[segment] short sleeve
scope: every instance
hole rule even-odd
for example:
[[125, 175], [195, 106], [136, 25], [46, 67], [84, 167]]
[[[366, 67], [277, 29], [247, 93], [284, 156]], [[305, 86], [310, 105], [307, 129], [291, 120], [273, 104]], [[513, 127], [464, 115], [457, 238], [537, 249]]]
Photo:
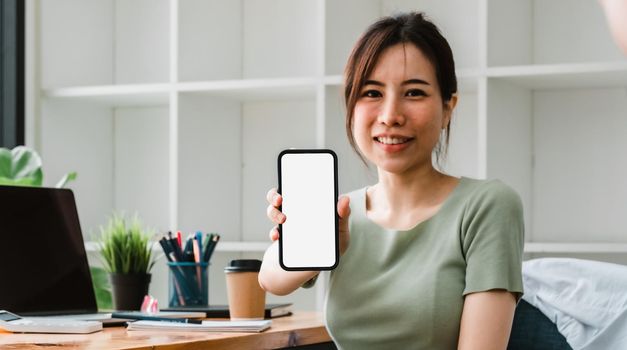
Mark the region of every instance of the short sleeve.
[[502, 289], [518, 294], [519, 299], [523, 294], [522, 276], [522, 258], [524, 242], [524, 221], [522, 204], [519, 195], [509, 187], [498, 181], [490, 181], [477, 189], [469, 201], [465, 211], [462, 226], [462, 241], [464, 257], [466, 262], [466, 271], [464, 295], [475, 292], [479, 292], [497, 289]]

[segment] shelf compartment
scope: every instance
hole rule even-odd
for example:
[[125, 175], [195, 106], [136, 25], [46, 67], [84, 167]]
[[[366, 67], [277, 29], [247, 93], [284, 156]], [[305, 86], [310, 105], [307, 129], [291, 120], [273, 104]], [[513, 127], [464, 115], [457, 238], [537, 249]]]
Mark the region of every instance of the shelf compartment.
[[180, 81], [204, 81], [234, 79], [254, 79], [274, 77], [294, 77], [320, 74], [320, 60], [317, 53], [320, 52], [320, 27], [318, 2], [306, 0], [268, 0], [262, 1], [240, 0], [220, 0], [216, 1], [194, 0], [179, 1], [179, 68]]
[[178, 224], [176, 228], [186, 232], [194, 232], [198, 230], [223, 234], [221, 239], [227, 241], [240, 239], [233, 234], [241, 231], [241, 225], [242, 149], [242, 138], [241, 134], [242, 124], [242, 102], [192, 93], [178, 93], [178, 165], [177, 169], [178, 185]]
[[610, 36], [601, 6], [594, 0], [577, 1], [563, 0], [487, 0], [487, 66], [570, 63], [620, 60], [624, 57]]
[[42, 104], [42, 128], [40, 152], [45, 161], [44, 168], [47, 184], [52, 185], [68, 172], [74, 171], [79, 175], [71, 185], [76, 195], [83, 230], [85, 235], [97, 232], [98, 227], [105, 223], [112, 210], [124, 210], [131, 215], [136, 211], [145, 222], [158, 229], [166, 229], [168, 194], [161, 189], [167, 188], [168, 178], [168, 112], [167, 107], [144, 107], [116, 108], [72, 100], [45, 100]]
[[196, 81], [238, 79], [242, 78], [242, 56], [243, 52], [242, 37], [243, 33], [242, 22], [242, 0], [207, 1], [203, 0], [185, 0], [178, 2], [178, 77], [180, 81]]
[[288, 77], [307, 76], [321, 74], [318, 53], [322, 50], [320, 33], [319, 8], [318, 1], [300, 0], [269, 0], [263, 1], [243, 0], [243, 29], [242, 46], [243, 50], [242, 73], [242, 78], [247, 79], [274, 77]]
[[[113, 169], [110, 170], [113, 175], [113, 204], [111, 209], [124, 212], [130, 215], [137, 214], [145, 224], [159, 232], [163, 232], [170, 227], [169, 205], [170, 201], [169, 192], [163, 190], [167, 188], [170, 180], [169, 135], [169, 108], [164, 106], [145, 107], [113, 108], [113, 121], [114, 133], [111, 145], [114, 151], [113, 160]], [[106, 212], [102, 215], [110, 214]]]
[[41, 68], [41, 80], [43, 88], [51, 88], [82, 85], [95, 85], [167, 82], [169, 69], [169, 0], [138, 0], [134, 1], [112, 0], [99, 1], [61, 0], [36, 2], [41, 18], [41, 24], [36, 34], [41, 42], [40, 56]]
[[529, 207], [533, 221], [532, 226], [527, 226], [533, 234], [530, 239], [556, 242], [585, 241], [619, 242], [623, 240], [627, 225], [623, 218], [627, 208], [627, 188], [624, 184], [627, 177], [627, 164], [622, 161], [627, 144], [627, 121], [624, 114], [627, 109], [627, 96], [624, 88], [597, 88], [591, 89], [573, 89], [532, 91], [532, 105], [531, 112], [533, 129], [532, 133], [533, 157], [531, 163], [532, 203]]
[[[503, 79], [492, 79], [488, 80], [487, 103], [487, 177], [500, 179], [514, 188], [521, 196], [525, 210], [525, 225], [532, 234], [531, 240], [563, 241], [582, 240], [619, 241], [627, 226], [621, 218], [627, 207], [627, 187], [619, 185], [627, 175], [627, 166], [621, 161], [627, 142], [624, 137], [627, 132], [624, 112], [627, 107], [625, 88], [582, 88], [530, 89]], [[598, 232], [591, 236], [589, 232]]]
[[110, 108], [89, 103], [82, 103], [74, 101], [44, 100], [41, 104], [41, 119], [40, 142], [38, 151], [44, 160], [43, 167], [45, 186], [53, 186], [65, 174], [69, 172], [77, 172], [77, 179], [69, 184], [75, 195], [78, 212], [85, 236], [97, 231], [97, 228], [105, 222], [105, 217], [113, 207], [113, 180], [114, 158], [112, 142], [114, 133], [114, 128], [112, 120], [113, 112]]
[[627, 87], [627, 61], [617, 62], [583, 63], [544, 65], [530, 65], [499, 67], [492, 67], [487, 69], [487, 77], [506, 80], [520, 86], [532, 89], [555, 89], [559, 88], [568, 89], [574, 88], [617, 87]]

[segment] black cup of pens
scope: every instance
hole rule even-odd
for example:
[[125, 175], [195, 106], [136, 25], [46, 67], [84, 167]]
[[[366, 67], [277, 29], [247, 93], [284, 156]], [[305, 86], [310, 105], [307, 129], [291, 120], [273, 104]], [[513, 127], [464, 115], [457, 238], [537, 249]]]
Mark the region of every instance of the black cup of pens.
[[168, 262], [169, 272], [169, 307], [198, 306], [208, 306], [208, 271], [209, 263], [205, 262], [198, 263], [190, 262]]

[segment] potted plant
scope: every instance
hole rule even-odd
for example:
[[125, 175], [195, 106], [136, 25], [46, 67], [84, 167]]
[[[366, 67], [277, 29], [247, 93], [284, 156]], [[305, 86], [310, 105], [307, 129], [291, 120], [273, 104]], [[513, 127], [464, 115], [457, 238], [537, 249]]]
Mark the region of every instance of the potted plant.
[[113, 304], [116, 310], [139, 310], [144, 297], [147, 293], [151, 277], [150, 271], [156, 261], [153, 259], [151, 239], [153, 235], [152, 231], [143, 228], [136, 214], [128, 223], [126, 216], [114, 213], [105, 227], [101, 227], [100, 248], [101, 255], [104, 261], [105, 268], [109, 274], [113, 293]]

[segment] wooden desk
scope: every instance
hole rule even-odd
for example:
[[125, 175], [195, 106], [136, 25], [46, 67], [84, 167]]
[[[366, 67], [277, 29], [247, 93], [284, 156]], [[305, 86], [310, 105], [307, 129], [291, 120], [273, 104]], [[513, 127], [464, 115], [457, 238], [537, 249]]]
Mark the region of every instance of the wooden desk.
[[53, 349], [58, 350], [75, 349], [166, 349], [170, 350], [205, 349], [270, 349], [330, 342], [330, 336], [325, 329], [322, 314], [313, 312], [295, 312], [292, 316], [273, 319], [271, 328], [261, 333], [221, 333], [177, 332], [126, 331], [125, 327], [109, 327], [100, 332], [84, 335], [54, 334], [14, 334], [0, 331], [0, 349]]

